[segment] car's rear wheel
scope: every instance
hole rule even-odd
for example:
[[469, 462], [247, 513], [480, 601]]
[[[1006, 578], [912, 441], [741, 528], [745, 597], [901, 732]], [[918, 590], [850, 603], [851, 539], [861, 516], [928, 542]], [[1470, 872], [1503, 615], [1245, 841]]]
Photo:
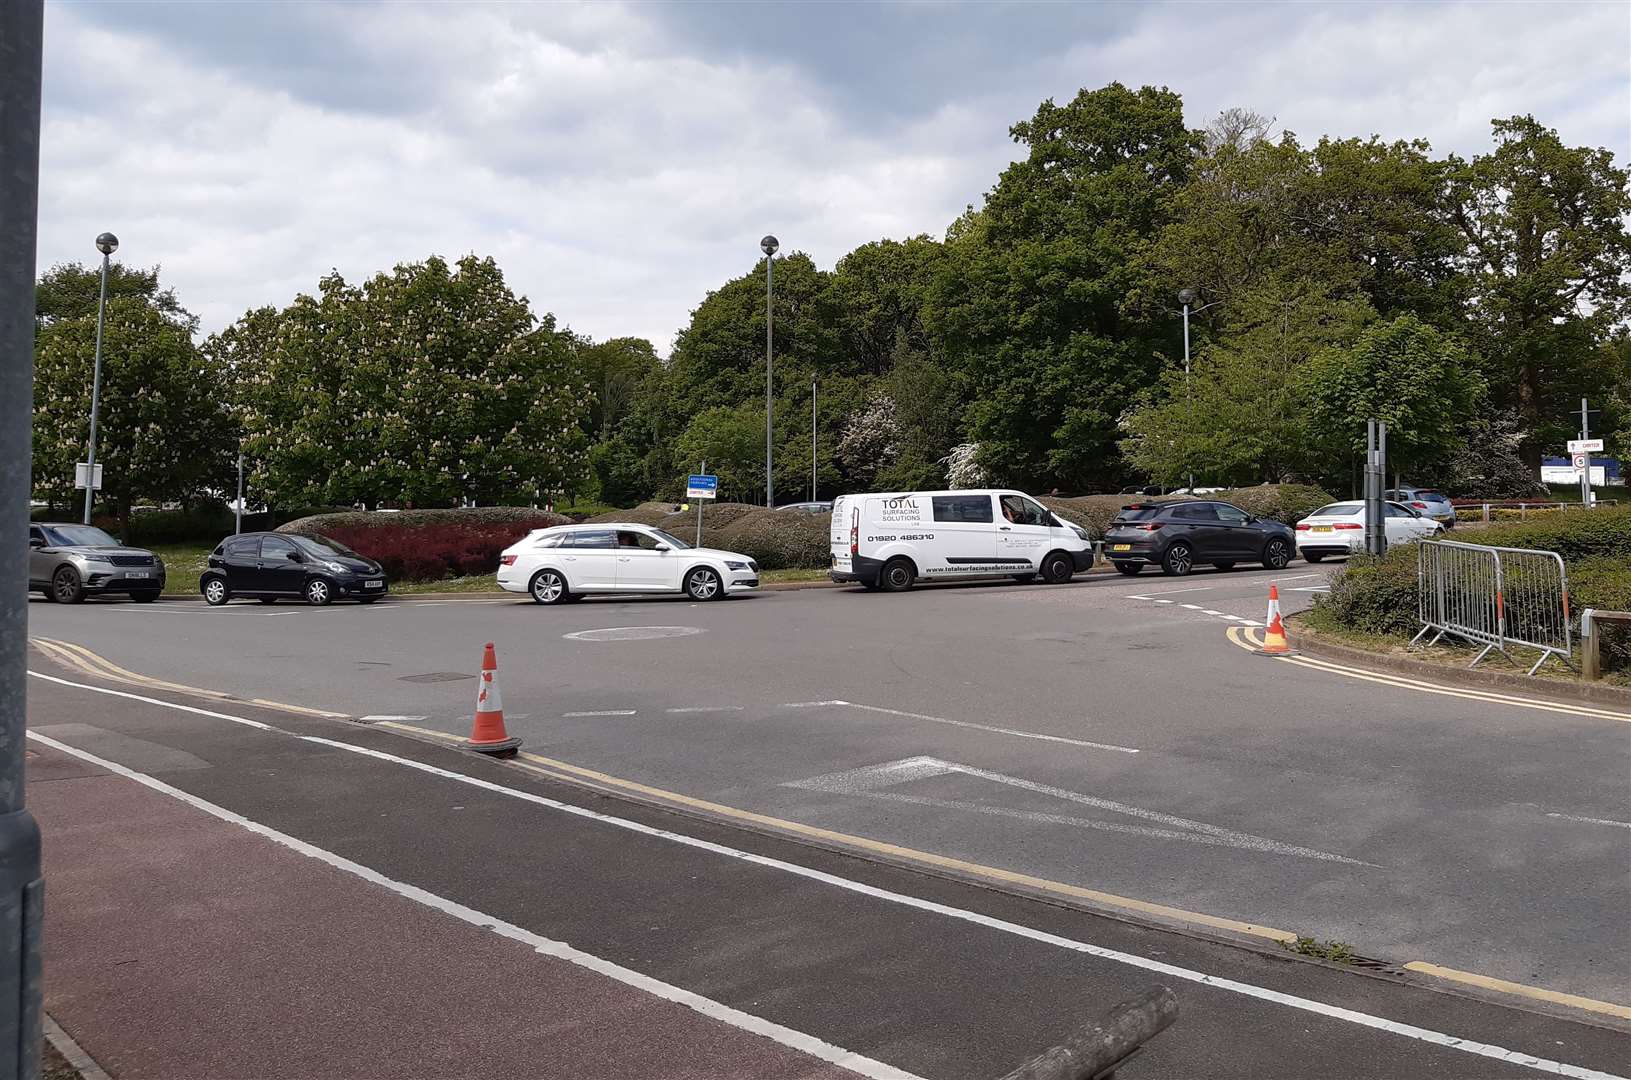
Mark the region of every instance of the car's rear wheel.
[[66, 604], [78, 604], [84, 599], [85, 593], [83, 583], [77, 571], [73, 567], [63, 566], [52, 577], [52, 597], [56, 602]]
[[696, 601], [706, 601], [716, 599], [723, 595], [723, 589], [720, 577], [715, 571], [706, 567], [699, 567], [689, 572], [686, 578], [684, 590], [687, 596]]
[[201, 590], [207, 603], [212, 606], [218, 606], [223, 605], [231, 599], [231, 591], [224, 579], [217, 576], [207, 577], [203, 582]]
[[1193, 552], [1187, 543], [1173, 543], [1167, 550], [1162, 562], [1162, 568], [1164, 573], [1169, 576], [1184, 576], [1190, 573], [1193, 567]]
[[156, 601], [160, 595], [160, 590], [144, 590], [142, 591], [134, 592], [130, 595], [134, 601], [140, 603], [150, 603]]
[[1280, 570], [1285, 568], [1289, 563], [1292, 557], [1292, 552], [1290, 544], [1282, 538], [1274, 538], [1269, 540], [1265, 548], [1263, 564], [1266, 568], [1273, 570]]
[[307, 603], [313, 606], [327, 606], [332, 600], [333, 596], [331, 587], [325, 579], [319, 578], [312, 578], [305, 586], [303, 595]]
[[537, 572], [532, 578], [529, 584], [529, 593], [537, 603], [548, 606], [560, 603], [569, 597], [565, 579], [559, 572], [551, 569], [544, 569]]
[[886, 591], [901, 592], [909, 590], [915, 582], [916, 570], [911, 561], [903, 556], [898, 556], [886, 562], [880, 574], [879, 586]]
[[1133, 576], [1139, 574], [1143, 567], [1143, 563], [1127, 562], [1114, 562], [1115, 569], [1120, 573], [1126, 576]]
[[1041, 567], [1041, 575], [1044, 581], [1050, 584], [1062, 584], [1070, 581], [1074, 573], [1074, 566], [1069, 556], [1061, 552], [1055, 552], [1049, 554], [1044, 560]]
[[1305, 561], [1312, 563], [1316, 563], [1321, 561], [1326, 557], [1325, 553], [1304, 550], [1301, 554]]

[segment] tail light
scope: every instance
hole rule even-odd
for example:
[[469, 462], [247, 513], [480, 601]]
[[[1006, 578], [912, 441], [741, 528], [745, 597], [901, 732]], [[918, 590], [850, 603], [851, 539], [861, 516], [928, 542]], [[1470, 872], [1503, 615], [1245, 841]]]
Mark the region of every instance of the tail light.
[[1312, 527], [1309, 524], [1298, 522], [1295, 527], [1296, 531], [1300, 532], [1307, 531]]
[[499, 563], [504, 566], [511, 566], [516, 563], [518, 556], [513, 554], [505, 554], [500, 556]]
[[852, 558], [858, 556], [858, 530], [859, 509], [857, 508], [853, 513], [850, 534], [850, 551]]
[[1133, 529], [1137, 531], [1152, 532], [1158, 531], [1162, 526], [1163, 522], [1150, 522], [1146, 523], [1137, 523], [1125, 524], [1121, 527]]
[[1339, 522], [1334, 524], [1334, 528], [1338, 530], [1359, 530], [1365, 527], [1359, 523]]
[[1417, 501], [1413, 501], [1410, 505], [1417, 509], [1427, 509], [1428, 507], [1425, 502]]

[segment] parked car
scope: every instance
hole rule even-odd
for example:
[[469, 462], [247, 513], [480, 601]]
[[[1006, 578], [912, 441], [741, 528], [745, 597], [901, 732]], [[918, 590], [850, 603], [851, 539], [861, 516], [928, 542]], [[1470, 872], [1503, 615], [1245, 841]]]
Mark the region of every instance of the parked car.
[[299, 598], [312, 605], [323, 606], [337, 599], [353, 599], [369, 605], [388, 592], [388, 584], [382, 566], [332, 539], [280, 533], [258, 532], [232, 535], [221, 542], [208, 557], [208, 566], [200, 578], [200, 590], [208, 604], [219, 606], [237, 597], [253, 598], [268, 604], [287, 598]]
[[[1364, 503], [1357, 501], [1327, 504], [1296, 524], [1296, 542], [1299, 553], [1309, 562], [1317, 562], [1328, 556], [1353, 554], [1364, 550]], [[1384, 526], [1386, 542], [1390, 545], [1418, 540], [1442, 534], [1444, 526], [1403, 503], [1390, 501], [1384, 503]]]
[[1447, 528], [1454, 528], [1457, 518], [1455, 509], [1449, 497], [1443, 493], [1433, 489], [1410, 487], [1402, 487], [1383, 492], [1384, 499], [1401, 502]]
[[149, 550], [122, 545], [102, 529], [80, 524], [54, 523], [31, 523], [29, 527], [29, 589], [41, 591], [47, 599], [60, 603], [79, 603], [88, 595], [126, 594], [138, 602], [152, 602], [160, 596], [167, 576], [164, 561]]
[[710, 548], [696, 548], [658, 528], [632, 523], [597, 523], [536, 529], [501, 554], [497, 580], [503, 590], [529, 593], [538, 604], [550, 605], [575, 601], [588, 595], [602, 593], [639, 594], [683, 592], [694, 600], [713, 600], [759, 587], [759, 567], [755, 560], [743, 554]]
[[1259, 518], [1229, 503], [1203, 500], [1158, 504], [1133, 503], [1123, 508], [1105, 533], [1104, 552], [1122, 574], [1135, 575], [1146, 565], [1160, 566], [1167, 575], [1185, 576], [1197, 564], [1210, 564], [1226, 571], [1241, 562], [1261, 562], [1265, 567], [1278, 570], [1286, 566], [1296, 551], [1293, 529], [1277, 521]]
[[812, 514], [826, 514], [832, 511], [833, 505], [832, 501], [805, 501], [787, 504], [777, 507], [778, 510], [796, 510]]
[[905, 591], [919, 579], [944, 580], [1007, 576], [1023, 581], [1065, 582], [1093, 565], [1093, 545], [1086, 531], [1064, 522], [1025, 493], [1011, 490], [964, 490], [844, 495], [835, 501], [831, 527], [832, 581], [858, 582], [868, 590]]

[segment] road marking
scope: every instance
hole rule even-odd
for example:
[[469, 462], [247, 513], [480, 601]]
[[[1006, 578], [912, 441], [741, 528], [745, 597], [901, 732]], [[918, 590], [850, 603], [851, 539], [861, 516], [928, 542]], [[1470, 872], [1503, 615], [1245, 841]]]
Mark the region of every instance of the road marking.
[[1200, 591], [1210, 591], [1215, 587], [1207, 586], [1194, 587], [1164, 590], [1158, 593], [1148, 594], [1125, 594], [1127, 598], [1150, 600], [1158, 597]]
[[1566, 820], [1580, 823], [1613, 826], [1631, 829], [1631, 822], [1572, 815], [1563, 813], [1548, 813], [1546, 817]]
[[[918, 805], [960, 810], [994, 816], [1128, 834], [1149, 838], [1174, 840], [1374, 867], [1372, 864], [1313, 849], [1304, 848], [1265, 838], [970, 766], [926, 756], [921, 756], [794, 781], [781, 786]], [[1161, 829], [1108, 822], [1072, 816], [1018, 810], [972, 802], [884, 792], [878, 789], [951, 774], [960, 774], [1172, 827]]]
[[567, 640], [588, 642], [631, 641], [695, 635], [706, 632], [703, 628], [686, 626], [628, 626], [585, 630], [563, 634], [563, 638]]
[[701, 706], [668, 708], [663, 711], [672, 714], [691, 714], [725, 712], [743, 712], [745, 707], [737, 705], [725, 705], [723, 706]]
[[390, 714], [376, 714], [359, 717], [362, 722], [375, 723], [390, 721], [408, 723], [429, 719], [425, 716], [417, 716]]
[[1180, 603], [1180, 606], [1186, 609], [1198, 611], [1204, 610], [1199, 605], [1184, 603]]
[[[763, 1018], [739, 1010], [591, 954], [408, 883], [398, 881], [361, 864], [260, 823], [149, 776], [51, 738], [31, 731], [28, 737], [149, 788], [303, 855], [480, 929], [488, 930], [531, 947], [536, 953], [567, 962], [657, 997], [689, 1008], [705, 1016], [869, 1078], [880, 1080], [921, 1080], [912, 1074]], [[361, 750], [345, 743], [302, 736], [305, 740], [343, 749]], [[373, 755], [407, 764], [406, 759], [395, 759], [387, 755]]]
[[1271, 583], [1275, 584], [1323, 576], [1319, 573], [1307, 573], [1305, 574], [1271, 579]]
[[1087, 748], [1132, 754], [1141, 753], [1139, 749], [1113, 744], [1109, 744], [958, 720], [851, 702], [839, 699], [827, 701], [788, 703], [780, 707], [787, 708], [842, 707], [929, 722]]
[[1331, 586], [1322, 586], [1300, 587], [1287, 591], [1314, 593], [1327, 593], [1331, 592]]
[[[1582, 717], [1613, 720], [1631, 723], [1631, 715], [1585, 705], [1578, 706], [1487, 691], [1452, 687], [1403, 676], [1348, 667], [1306, 656], [1293, 657], [1273, 657], [1278, 661], [1332, 674], [1442, 696], [1451, 696], [1479, 702], [1499, 704]], [[1244, 627], [1231, 627], [1226, 632], [1231, 642], [1248, 651], [1255, 652], [1261, 647], [1261, 641], [1251, 637]]]
[[602, 717], [609, 716], [620, 716], [635, 715], [637, 710], [630, 709], [626, 710], [599, 710], [566, 712], [562, 714], [563, 718]]
[[[606, 814], [491, 782], [357, 745], [310, 736], [296, 736], [303, 741], [330, 746], [399, 765], [640, 834], [670, 841], [823, 883], [878, 900], [938, 915], [1060, 948], [1249, 997], [1431, 1044], [1520, 1066], [1529, 1067], [1580, 1080], [1629, 1080], [1609, 1073], [1542, 1058], [1492, 1044], [1483, 1043], [1290, 994], [1062, 936], [944, 904], [894, 892], [810, 868]], [[391, 887], [396, 884], [359, 865], [357, 869]], [[641, 979], [648, 978], [588, 956], [588, 959]], [[493, 920], [494, 927], [502, 933], [511, 925]], [[243, 819], [245, 826], [259, 831], [265, 828]], [[176, 789], [168, 789], [191, 802], [194, 798]], [[417, 894], [432, 896], [415, 887], [403, 885]], [[658, 983], [654, 984], [684, 994], [690, 993]], [[463, 908], [450, 901], [441, 901], [451, 908]], [[908, 1075], [897, 1073], [864, 1075]], [[87, 759], [94, 757], [79, 751]], [[845, 1061], [845, 1067], [856, 1068]]]
[[1235, 618], [1235, 616], [1229, 615], [1226, 616], [1223, 612], [1211, 609], [1204, 609], [1205, 614], [1218, 617]]
[[1163, 599], [1154, 599], [1154, 602], [1158, 604], [1165, 604], [1169, 605], [1175, 603], [1174, 601]]
[[1457, 970], [1421, 961], [1412, 961], [1402, 966], [1407, 970], [1500, 992], [1596, 1012], [1603, 1012], [1625, 1019], [1631, 1019], [1631, 1007], [1596, 1000]]
[[[77, 683], [57, 677], [29, 670], [28, 674], [33, 677], [61, 685], [83, 689], [203, 716], [225, 720], [260, 730], [288, 734], [270, 724], [254, 720], [127, 692]], [[29, 737], [35, 737], [31, 731]]]

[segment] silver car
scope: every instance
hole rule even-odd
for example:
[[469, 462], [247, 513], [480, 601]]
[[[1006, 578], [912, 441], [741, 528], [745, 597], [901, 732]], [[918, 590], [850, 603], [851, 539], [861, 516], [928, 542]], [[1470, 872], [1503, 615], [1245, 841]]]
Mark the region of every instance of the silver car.
[[149, 550], [123, 546], [103, 530], [91, 526], [62, 523], [31, 523], [29, 534], [29, 589], [43, 592], [47, 599], [60, 603], [78, 603], [88, 595], [124, 593], [137, 602], [152, 602], [160, 596], [167, 576], [163, 561]]
[[1433, 489], [1408, 486], [1384, 491], [1384, 499], [1401, 502], [1448, 529], [1456, 525], [1457, 517], [1455, 509], [1449, 497], [1441, 492]]

